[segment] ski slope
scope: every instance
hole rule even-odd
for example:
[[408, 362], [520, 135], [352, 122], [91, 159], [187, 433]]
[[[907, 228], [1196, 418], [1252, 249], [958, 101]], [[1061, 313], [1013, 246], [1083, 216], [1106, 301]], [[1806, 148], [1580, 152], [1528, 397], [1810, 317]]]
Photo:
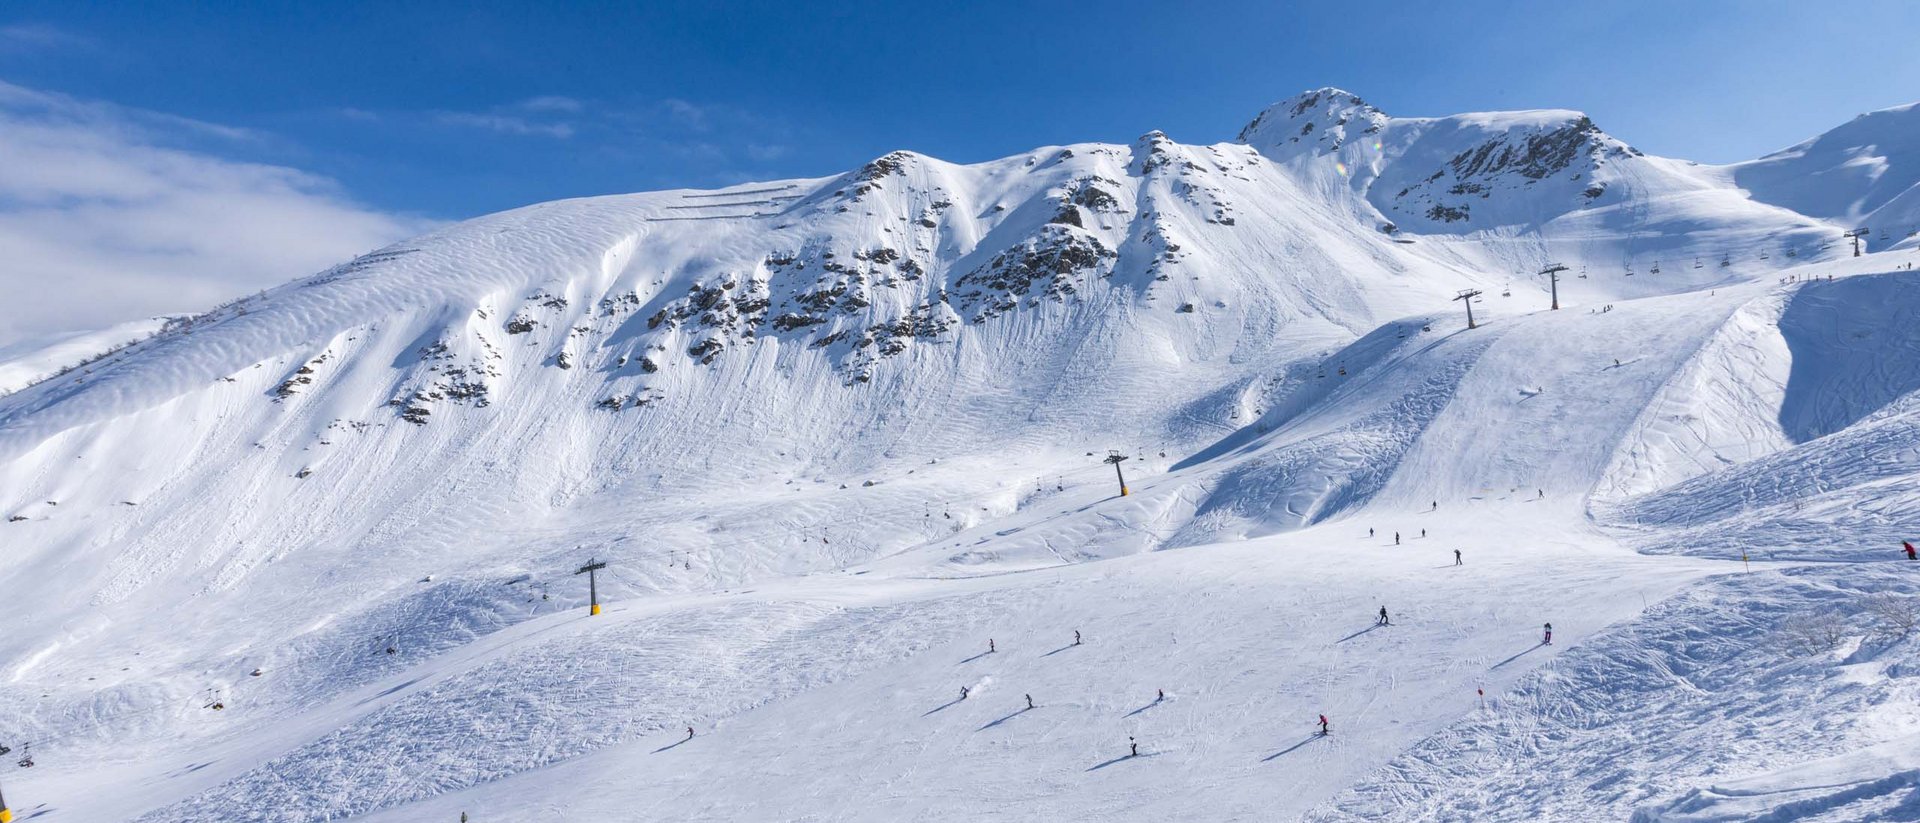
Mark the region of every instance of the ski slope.
[[[1740, 170], [1645, 156], [1572, 111], [1397, 118], [1326, 88], [1275, 104], [1229, 145], [1187, 146], [1155, 131], [1129, 144], [1056, 146], [969, 167], [899, 151], [837, 177], [551, 202], [457, 224], [163, 329], [149, 339], [0, 397], [0, 580], [10, 607], [0, 642], [0, 744], [32, 743], [36, 766], [0, 773], [14, 811], [32, 820], [623, 820], [1172, 819], [1899, 819], [1920, 800], [1901, 742], [1916, 735], [1914, 639], [1885, 636], [1870, 595], [1913, 591], [1898, 540], [1920, 537], [1915, 252], [1902, 246], [1849, 258], [1833, 214], [1795, 211]], [[1790, 650], [1795, 615], [1834, 613], [1832, 648]], [[604, 559], [595, 618], [575, 568]], [[1555, 312], [1541, 267], [1564, 263]], [[1475, 289], [1473, 330], [1454, 296]]]

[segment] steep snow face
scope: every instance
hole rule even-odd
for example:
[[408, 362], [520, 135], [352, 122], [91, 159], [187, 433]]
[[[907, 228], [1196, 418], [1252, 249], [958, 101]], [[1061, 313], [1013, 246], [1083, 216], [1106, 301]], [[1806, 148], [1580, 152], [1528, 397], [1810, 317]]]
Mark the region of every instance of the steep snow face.
[[1920, 103], [1870, 112], [1809, 140], [1758, 159], [1725, 167], [1732, 179], [1756, 200], [1822, 219], [1873, 228], [1868, 248], [1887, 248], [1906, 240], [1920, 225], [1920, 136]]
[[[1558, 110], [1466, 114], [1435, 118], [1394, 118], [1345, 91], [1321, 89], [1272, 105], [1243, 130], [1239, 139], [1290, 170], [1308, 187], [1337, 202], [1349, 202], [1351, 215], [1381, 230], [1434, 237], [1467, 236], [1484, 242], [1471, 252], [1480, 266], [1531, 274], [1544, 261], [1586, 261], [1622, 275], [1661, 274], [1696, 285], [1721, 279], [1713, 268], [1732, 267], [1736, 253], [1757, 259], [1811, 259], [1824, 255], [1831, 232], [1816, 219], [1749, 200], [1719, 174], [1682, 162], [1647, 156], [1601, 130], [1583, 113]], [[1620, 285], [1615, 293], [1645, 294], [1674, 289], [1640, 282]]]
[[1616, 176], [1609, 167], [1640, 154], [1607, 134], [1578, 112], [1544, 111], [1461, 115], [1443, 118], [1392, 118], [1348, 92], [1323, 88], [1271, 106], [1240, 132], [1239, 140], [1284, 163], [1325, 167], [1346, 180], [1397, 227], [1446, 232], [1517, 223], [1539, 224], [1563, 213], [1599, 203]]

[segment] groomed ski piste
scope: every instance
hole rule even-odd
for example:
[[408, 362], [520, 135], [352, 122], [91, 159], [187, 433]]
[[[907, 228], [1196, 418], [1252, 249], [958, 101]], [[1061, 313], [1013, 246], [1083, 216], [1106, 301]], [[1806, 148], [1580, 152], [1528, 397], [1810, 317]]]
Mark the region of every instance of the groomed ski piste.
[[[1899, 548], [1920, 535], [1920, 258], [1906, 226], [1876, 225], [1857, 258], [1841, 231], [1899, 213], [1920, 170], [1904, 150], [1913, 108], [1878, 112], [1786, 152], [1727, 168], [1643, 156], [1572, 111], [1392, 118], [1346, 93], [1324, 88], [1274, 105], [1231, 144], [1186, 147], [1154, 132], [1131, 144], [1054, 147], [970, 167], [897, 152], [840, 177], [547, 203], [450, 227], [191, 319], [49, 379], [43, 355], [11, 361], [42, 379], [0, 398], [1, 745], [10, 745], [0, 784], [18, 819], [41, 821], [794, 820], [1920, 820], [1920, 628], [1911, 617], [1920, 569]], [[603, 560], [596, 617], [578, 567]]]

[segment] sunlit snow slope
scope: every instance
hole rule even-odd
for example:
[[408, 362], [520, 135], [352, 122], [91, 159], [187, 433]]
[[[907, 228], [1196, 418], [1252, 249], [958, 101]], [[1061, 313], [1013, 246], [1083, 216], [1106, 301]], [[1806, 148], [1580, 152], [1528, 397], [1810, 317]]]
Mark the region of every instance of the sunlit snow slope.
[[[0, 771], [14, 811], [34, 820], [474, 820], [1325, 819], [1738, 819], [1805, 808], [1839, 821], [1914, 808], [1917, 640], [1886, 636], [1870, 595], [1914, 591], [1897, 543], [1920, 534], [1920, 284], [1909, 243], [1854, 257], [1838, 235], [1867, 214], [1903, 238], [1894, 209], [1903, 167], [1907, 110], [1878, 113], [1753, 164], [1711, 168], [1642, 154], [1574, 111], [1395, 118], [1338, 89], [1275, 103], [1229, 144], [1189, 147], [1154, 131], [1129, 144], [1052, 147], [969, 167], [897, 151], [837, 177], [545, 203], [461, 223], [207, 313], [0, 398], [1, 745], [31, 744], [36, 766]], [[1780, 639], [1801, 613], [1835, 614], [1844, 636], [1813, 652]], [[580, 566], [592, 558], [606, 614], [589, 618]], [[1108, 451], [1127, 455], [1122, 497]]]

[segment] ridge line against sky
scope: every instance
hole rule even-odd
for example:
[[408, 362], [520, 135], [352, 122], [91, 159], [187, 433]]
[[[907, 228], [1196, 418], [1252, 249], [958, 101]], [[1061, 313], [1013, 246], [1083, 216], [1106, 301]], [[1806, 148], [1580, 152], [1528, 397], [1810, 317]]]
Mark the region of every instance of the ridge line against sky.
[[0, 12], [0, 244], [9, 261], [0, 283], [30, 297], [31, 314], [0, 315], [0, 346], [57, 331], [95, 328], [153, 313], [189, 311], [292, 278], [442, 222], [562, 197], [836, 174], [895, 148], [968, 164], [1058, 143], [1125, 142], [1156, 128], [1185, 143], [1227, 142], [1266, 105], [1312, 87], [1340, 86], [1395, 116], [1439, 116], [1471, 111], [1558, 108], [1585, 111], [1607, 132], [1652, 154], [1716, 163], [1754, 158], [1820, 134], [1860, 113], [1920, 99], [1920, 66], [1906, 57], [1905, 34], [1920, 29], [1920, 4], [1854, 2], [1846, 15], [1793, 3], [1692, 2], [1372, 4], [1363, 9], [1324, 4], [1227, 2], [1178, 6], [1121, 0], [1088, 8], [989, 3], [957, 8], [853, 1], [829, 8], [768, 1], [629, 5], [262, 3], [210, 10], [187, 4], [16, 1]]

